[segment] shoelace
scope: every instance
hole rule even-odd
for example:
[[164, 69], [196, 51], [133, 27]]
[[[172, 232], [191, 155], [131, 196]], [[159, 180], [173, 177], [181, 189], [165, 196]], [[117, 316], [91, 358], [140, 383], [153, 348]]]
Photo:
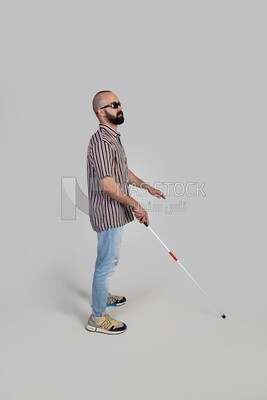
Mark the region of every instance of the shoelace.
[[119, 300], [119, 297], [114, 295], [109, 294], [108, 299], [108, 304], [110, 304], [114, 303]]
[[117, 325], [118, 327], [120, 323], [114, 319], [113, 319], [107, 314], [103, 317], [105, 318], [101, 324], [101, 327], [104, 327], [105, 329], [109, 329], [110, 325], [112, 326], [112, 325], [116, 327]]

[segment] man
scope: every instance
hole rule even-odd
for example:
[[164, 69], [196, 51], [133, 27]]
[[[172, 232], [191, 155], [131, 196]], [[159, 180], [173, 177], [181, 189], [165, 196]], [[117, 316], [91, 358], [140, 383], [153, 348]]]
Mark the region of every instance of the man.
[[149, 223], [148, 214], [134, 198], [129, 195], [129, 184], [144, 188], [153, 196], [165, 198], [161, 191], [150, 186], [136, 176], [128, 169], [127, 160], [124, 148], [121, 142], [121, 136], [116, 127], [124, 122], [124, 117], [121, 104], [115, 94], [110, 91], [100, 91], [93, 98], [93, 109], [99, 121], [99, 130], [93, 134], [90, 140], [87, 153], [87, 167], [89, 210], [90, 220], [93, 230], [97, 232], [97, 255], [92, 287], [92, 313], [86, 325], [88, 331], [110, 334], [119, 334], [125, 332], [126, 324], [111, 318], [106, 312], [106, 307], [116, 307], [125, 304], [126, 300], [125, 296], [111, 295], [108, 291], [108, 279], [112, 274], [119, 260], [120, 248], [123, 230], [123, 226], [137, 218], [140, 223]]

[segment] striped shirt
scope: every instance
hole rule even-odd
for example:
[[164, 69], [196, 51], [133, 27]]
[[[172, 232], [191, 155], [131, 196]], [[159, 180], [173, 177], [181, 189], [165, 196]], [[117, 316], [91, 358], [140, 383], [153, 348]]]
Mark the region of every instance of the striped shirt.
[[128, 167], [125, 151], [120, 139], [120, 133], [103, 124], [100, 123], [98, 131], [91, 136], [88, 147], [87, 154], [87, 177], [89, 205], [89, 214], [90, 220], [93, 230], [99, 232], [111, 228], [120, 227], [134, 220], [134, 216], [130, 206], [126, 206], [115, 200], [105, 193], [100, 189], [99, 180], [106, 176], [113, 176], [125, 195], [129, 195]]

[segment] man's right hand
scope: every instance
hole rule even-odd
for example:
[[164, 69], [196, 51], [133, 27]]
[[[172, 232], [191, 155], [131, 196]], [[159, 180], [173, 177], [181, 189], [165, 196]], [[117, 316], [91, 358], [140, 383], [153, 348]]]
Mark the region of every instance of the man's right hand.
[[149, 226], [149, 221], [148, 214], [144, 208], [138, 203], [138, 206], [135, 206], [133, 209], [134, 216], [138, 219], [140, 223], [144, 223], [145, 221]]

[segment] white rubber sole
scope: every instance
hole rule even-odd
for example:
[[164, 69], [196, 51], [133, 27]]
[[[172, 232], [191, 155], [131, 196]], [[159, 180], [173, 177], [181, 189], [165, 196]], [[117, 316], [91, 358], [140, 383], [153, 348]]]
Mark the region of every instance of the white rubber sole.
[[92, 326], [88, 324], [85, 325], [86, 330], [90, 331], [91, 332], [100, 333], [110, 335], [116, 335], [124, 333], [126, 330], [126, 329], [122, 331], [110, 331], [96, 327]]

